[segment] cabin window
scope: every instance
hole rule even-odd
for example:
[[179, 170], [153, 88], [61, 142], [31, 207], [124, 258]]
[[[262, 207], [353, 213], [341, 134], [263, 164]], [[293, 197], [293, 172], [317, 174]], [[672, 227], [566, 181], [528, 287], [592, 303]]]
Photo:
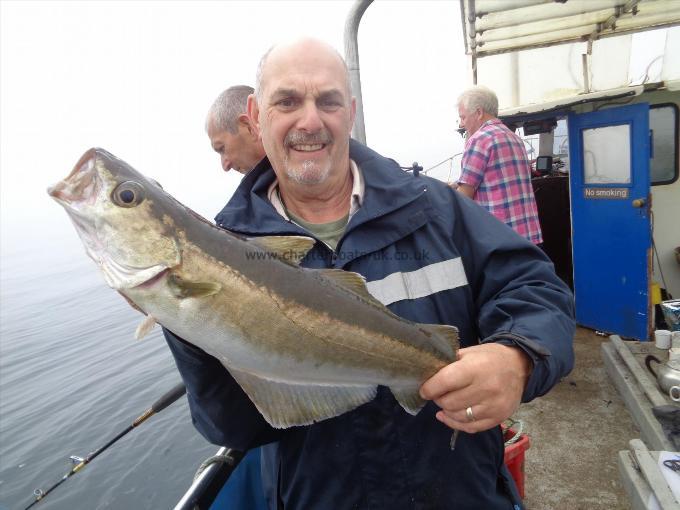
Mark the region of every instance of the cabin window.
[[[630, 128], [627, 124], [602, 127], [582, 130], [583, 141], [584, 183], [589, 184], [607, 184], [611, 183], [628, 184], [631, 179], [630, 154]], [[615, 152], [610, 149], [616, 147]]]
[[669, 184], [678, 179], [678, 107], [674, 104], [659, 104], [650, 107], [649, 122], [652, 135], [652, 158], [650, 162], [651, 185]]

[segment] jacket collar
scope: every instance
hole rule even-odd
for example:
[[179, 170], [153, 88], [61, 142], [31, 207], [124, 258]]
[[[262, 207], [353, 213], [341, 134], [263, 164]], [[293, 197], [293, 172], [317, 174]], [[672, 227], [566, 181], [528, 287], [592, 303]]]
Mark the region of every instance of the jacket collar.
[[[361, 169], [364, 179], [365, 191], [363, 205], [353, 217], [348, 225], [347, 232], [370, 220], [387, 215], [417, 200], [426, 190], [427, 179], [415, 178], [401, 170], [396, 162], [383, 156], [354, 140], [350, 140], [350, 157]], [[266, 157], [250, 172], [246, 175], [230, 200], [215, 219], [218, 225], [231, 231], [247, 235], [308, 235], [304, 230], [283, 218], [274, 208], [267, 197], [269, 188], [275, 180], [275, 175]]]

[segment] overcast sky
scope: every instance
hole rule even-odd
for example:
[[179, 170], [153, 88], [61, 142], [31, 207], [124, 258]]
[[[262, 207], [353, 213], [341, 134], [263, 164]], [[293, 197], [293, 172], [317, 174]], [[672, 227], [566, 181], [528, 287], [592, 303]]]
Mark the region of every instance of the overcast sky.
[[[26, 237], [61, 232], [76, 239], [65, 212], [45, 194], [46, 187], [66, 176], [83, 153], [92, 146], [103, 147], [160, 183], [183, 203], [210, 219], [224, 205], [241, 178], [237, 173], [221, 171], [217, 155], [212, 152], [203, 126], [207, 110], [220, 91], [233, 84], [252, 84], [258, 59], [274, 42], [307, 34], [325, 39], [343, 53], [343, 29], [350, 1], [252, 1], [206, 2], [0, 1], [0, 230], [3, 252]], [[365, 117], [368, 145], [407, 166], [416, 159], [427, 168], [463, 149], [457, 131], [456, 95], [469, 84], [457, 1], [377, 1], [368, 8], [362, 21], [359, 39]], [[441, 167], [446, 176], [449, 165]]]

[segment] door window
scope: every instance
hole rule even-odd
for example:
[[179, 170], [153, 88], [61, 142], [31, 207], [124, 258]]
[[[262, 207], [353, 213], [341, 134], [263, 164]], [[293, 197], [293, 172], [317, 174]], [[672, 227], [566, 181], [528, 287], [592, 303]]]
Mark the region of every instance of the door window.
[[583, 140], [584, 184], [629, 184], [631, 180], [630, 145], [630, 124], [625, 124], [585, 129], [582, 130]]

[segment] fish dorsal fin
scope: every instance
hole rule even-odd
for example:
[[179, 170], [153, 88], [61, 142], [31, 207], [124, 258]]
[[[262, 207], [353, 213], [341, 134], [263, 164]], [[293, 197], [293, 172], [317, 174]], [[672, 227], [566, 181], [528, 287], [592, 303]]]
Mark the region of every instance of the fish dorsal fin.
[[147, 315], [138, 326], [135, 332], [135, 339], [140, 340], [144, 338], [154, 327], [157, 322], [155, 318], [151, 315]]
[[303, 236], [263, 236], [261, 237], [249, 238], [248, 241], [253, 243], [287, 263], [297, 266], [315, 244], [315, 239]]
[[221, 288], [220, 284], [212, 282], [198, 282], [187, 280], [175, 274], [170, 274], [167, 278], [167, 282], [168, 286], [175, 297], [182, 299], [187, 298], [194, 298], [207, 297], [215, 294], [219, 292]]
[[449, 360], [453, 362], [456, 358], [459, 347], [459, 337], [458, 330], [455, 326], [436, 324], [418, 324], [430, 337], [433, 346]]
[[384, 312], [391, 316], [400, 318], [392, 312], [382, 303], [373, 296], [368, 290], [365, 278], [358, 273], [337, 269], [318, 270], [323, 276], [337, 284], [365, 299], [367, 303], [379, 308]]
[[[340, 286], [345, 288], [366, 300], [367, 303], [378, 308], [387, 314], [400, 320], [403, 320], [392, 312], [382, 303], [370, 294], [367, 287], [365, 278], [360, 274], [339, 269], [327, 269], [323, 270], [319, 270], [320, 274]], [[435, 324], [418, 324], [431, 339], [431, 345], [447, 359], [451, 361], [455, 360], [459, 345], [458, 329], [455, 326]]]
[[268, 423], [275, 428], [287, 428], [292, 426], [307, 425], [322, 420], [337, 416], [353, 409], [375, 398], [377, 387], [373, 385], [331, 386], [311, 383], [307, 384], [294, 384], [268, 379], [263, 376], [227, 367], [231, 374], [251, 400]]
[[360, 274], [340, 269], [325, 269], [319, 271], [324, 277], [370, 301], [373, 304], [379, 305], [381, 308], [385, 308], [383, 304], [376, 300], [369, 292], [366, 285], [366, 279]]

